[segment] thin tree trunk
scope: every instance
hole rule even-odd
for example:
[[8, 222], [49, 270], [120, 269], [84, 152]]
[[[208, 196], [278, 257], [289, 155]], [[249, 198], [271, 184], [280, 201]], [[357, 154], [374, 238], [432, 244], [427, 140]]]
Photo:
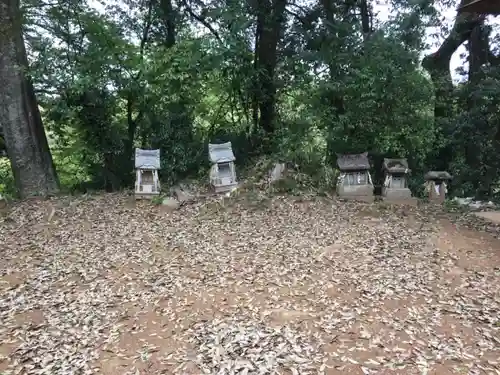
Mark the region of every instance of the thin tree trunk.
[[133, 115], [133, 105], [134, 105], [132, 92], [129, 92], [127, 99], [127, 137], [124, 143], [124, 162], [126, 162], [127, 169], [126, 170], [126, 183], [129, 183], [131, 181], [128, 181], [132, 174], [134, 166], [133, 158], [134, 154], [134, 146], [135, 138], [139, 116], [137, 116], [134, 120]]
[[259, 125], [264, 130], [269, 133], [273, 132], [276, 112], [275, 108], [276, 96], [275, 71], [278, 60], [278, 44], [281, 36], [284, 20], [284, 15], [286, 4], [286, 0], [259, 0], [257, 3], [257, 15], [258, 25], [256, 49], [257, 64], [256, 64], [259, 87], [259, 108], [260, 112]]
[[28, 63], [22, 32], [20, 5], [20, 0], [0, 0], [0, 86], [2, 101], [0, 108], [0, 122], [3, 128], [7, 151], [11, 161], [13, 173], [20, 196], [24, 198], [29, 196], [54, 194], [59, 191], [59, 183], [44, 130], [33, 87], [31, 80], [27, 73]]
[[257, 20], [255, 36], [255, 49], [253, 65], [254, 71], [255, 76], [256, 75], [257, 79], [253, 80], [252, 86], [252, 90], [251, 105], [252, 110], [253, 128], [255, 132], [259, 124], [259, 103], [261, 95], [261, 88], [260, 81], [258, 78], [259, 72], [259, 56], [258, 51], [261, 49], [260, 44], [261, 36], [263, 32], [264, 24], [264, 18], [262, 14], [259, 10], [257, 7]]
[[[142, 69], [136, 75], [131, 83], [132, 88], [128, 88], [127, 101], [127, 137], [124, 143], [124, 160], [126, 163], [126, 173], [124, 174], [126, 177], [125, 183], [129, 183], [132, 176], [133, 168], [134, 164], [132, 163], [134, 152], [135, 135], [138, 125], [138, 124], [142, 117], [142, 108], [134, 119], [133, 117], [134, 105], [138, 98], [141, 94], [142, 88], [139, 81], [140, 81], [142, 74]], [[150, 29], [152, 24], [152, 16], [153, 8], [155, 5], [155, 0], [150, 0], [148, 6], [148, 11], [147, 13], [140, 45], [140, 56], [141, 62], [143, 61], [145, 49], [148, 42]]]
[[363, 38], [366, 40], [372, 32], [372, 21], [371, 4], [369, 4], [368, 0], [361, 0], [360, 5], [360, 10], [361, 22], [362, 26]]
[[[333, 0], [321, 0], [320, 4], [321, 4], [323, 12], [323, 16], [326, 32], [325, 36], [328, 44], [332, 40], [339, 39], [337, 23], [335, 16], [336, 13], [341, 13], [345, 18], [350, 10], [355, 4], [349, 1], [344, 2], [341, 7]], [[338, 90], [330, 89], [326, 94], [327, 103], [335, 110], [334, 116], [338, 119], [341, 115], [345, 114], [345, 104], [343, 94]], [[331, 57], [327, 62], [330, 82], [335, 83], [342, 79], [339, 75], [339, 70], [336, 62]], [[328, 159], [330, 163], [334, 163], [336, 158], [336, 152], [338, 152], [338, 146], [334, 141], [334, 137], [331, 133], [327, 140]], [[349, 134], [353, 132], [345, 123], [344, 128], [344, 133]]]

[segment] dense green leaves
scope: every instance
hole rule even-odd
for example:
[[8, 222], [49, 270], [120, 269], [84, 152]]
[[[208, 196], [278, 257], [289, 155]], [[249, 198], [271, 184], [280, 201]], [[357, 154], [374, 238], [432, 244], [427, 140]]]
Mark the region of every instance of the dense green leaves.
[[[334, 162], [336, 153], [369, 151], [376, 162], [385, 156], [408, 158], [415, 175], [420, 175], [428, 168], [449, 168], [456, 176], [456, 193], [493, 194], [500, 169], [497, 156], [500, 151], [499, 108], [500, 81], [493, 63], [484, 65], [484, 78], [474, 84], [468, 83], [447, 92], [447, 103], [452, 103], [445, 117], [435, 117], [435, 94], [442, 84], [431, 80], [419, 65], [429, 26], [439, 26], [439, 10], [457, 6], [431, 0], [421, 1], [392, 0], [392, 16], [383, 24], [374, 13], [378, 8], [365, 0], [342, 4], [329, 0], [306, 3], [287, 1], [285, 11], [281, 16], [278, 0], [244, 3], [235, 1], [151, 0], [131, 0], [117, 4], [107, 1], [95, 8], [96, 3], [68, 0], [53, 4], [39, 0], [25, 2], [25, 31], [33, 78], [63, 185], [81, 187], [83, 183], [96, 188], [118, 189], [132, 184], [133, 147], [159, 147], [162, 153], [162, 179], [168, 183], [195, 172], [206, 163], [206, 146], [209, 141], [232, 141], [240, 163], [262, 151], [274, 153], [276, 158], [292, 161], [312, 171], [327, 171]], [[269, 99], [276, 101], [273, 123], [264, 133], [260, 120]], [[278, 39], [276, 52], [259, 43], [276, 35]], [[497, 42], [491, 37], [490, 48], [493, 52]]]

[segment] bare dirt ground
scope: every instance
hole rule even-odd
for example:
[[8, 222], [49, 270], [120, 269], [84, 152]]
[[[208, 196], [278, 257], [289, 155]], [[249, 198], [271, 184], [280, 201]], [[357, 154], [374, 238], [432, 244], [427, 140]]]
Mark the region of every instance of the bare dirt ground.
[[500, 212], [496, 211], [488, 211], [484, 212], [479, 212], [475, 213], [477, 217], [483, 218], [489, 221], [496, 223], [500, 223]]
[[246, 196], [226, 203], [202, 202], [169, 213], [146, 202], [132, 203], [124, 194], [82, 198], [67, 198], [18, 204], [0, 222], [0, 374], [265, 374], [500, 374], [500, 242], [489, 235], [456, 226], [449, 221], [424, 214], [420, 209], [389, 209], [375, 205], [348, 203], [319, 199], [305, 201], [294, 198]]

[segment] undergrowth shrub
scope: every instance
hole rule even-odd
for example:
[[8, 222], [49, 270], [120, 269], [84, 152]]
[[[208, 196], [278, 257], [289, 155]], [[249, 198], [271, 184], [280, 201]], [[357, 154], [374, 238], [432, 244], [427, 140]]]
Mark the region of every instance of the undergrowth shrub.
[[6, 158], [0, 158], [0, 194], [5, 197], [14, 197], [16, 194], [14, 179], [11, 169], [10, 161]]

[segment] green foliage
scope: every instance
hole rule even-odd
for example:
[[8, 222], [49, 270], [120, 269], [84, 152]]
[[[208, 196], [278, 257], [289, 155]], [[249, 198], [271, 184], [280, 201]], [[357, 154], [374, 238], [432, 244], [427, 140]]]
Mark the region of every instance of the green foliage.
[[[426, 159], [436, 146], [439, 133], [434, 124], [432, 102], [433, 92], [432, 85], [419, 68], [414, 54], [403, 47], [399, 41], [380, 32], [363, 45], [364, 51], [353, 50], [348, 57], [349, 65], [345, 74], [334, 80], [324, 79], [313, 85], [308, 84], [288, 94], [281, 104], [286, 113], [287, 121], [276, 137], [275, 147], [285, 160], [291, 160], [302, 166], [304, 171], [311, 175], [316, 171], [323, 171], [335, 165], [336, 153], [352, 153], [368, 151], [374, 159], [375, 171], [378, 175], [383, 157], [407, 157], [415, 174], [420, 175], [424, 172]], [[335, 108], [335, 96], [343, 97], [342, 112]], [[417, 188], [421, 183], [419, 181], [411, 184]], [[333, 176], [327, 180], [334, 180], [335, 174], [329, 173]]]
[[500, 129], [498, 125], [500, 121], [500, 70], [489, 70], [489, 76], [478, 83], [469, 83], [462, 86], [459, 95], [464, 107], [470, 109], [458, 113], [448, 139], [449, 145], [453, 152], [450, 156], [450, 171], [455, 177], [454, 184], [455, 193], [465, 196], [474, 196], [482, 198], [497, 196], [499, 192], [500, 161], [498, 157], [500, 150]]
[[465, 213], [470, 211], [469, 207], [465, 205], [461, 205], [456, 202], [457, 201], [447, 199], [444, 203], [444, 207], [448, 212], [455, 213]]
[[435, 139], [435, 128], [430, 114], [432, 110], [429, 100], [432, 95], [432, 87], [419, 71], [409, 55], [396, 41], [377, 35], [366, 47], [366, 52], [359, 56], [355, 56], [343, 90], [344, 94], [345, 113], [338, 117], [338, 121], [330, 131], [330, 152], [357, 152], [370, 151], [382, 154], [403, 157], [410, 156], [415, 160], [422, 160], [433, 147]]
[[0, 157], [0, 194], [5, 197], [13, 197], [16, 195], [15, 190], [14, 179], [12, 174], [9, 159]]
[[[298, 166], [294, 177], [276, 185], [278, 191], [294, 191], [305, 187], [327, 192], [333, 187], [338, 173], [334, 167], [337, 153], [370, 152], [378, 182], [382, 157], [407, 157], [413, 172], [410, 185], [415, 194], [421, 194], [425, 169], [446, 168], [456, 177], [451, 189], [457, 194], [492, 195], [498, 190], [500, 139], [498, 135], [500, 86], [499, 73], [493, 69], [487, 71], [481, 83], [461, 85], [448, 118], [434, 118], [434, 86], [419, 65], [419, 56], [424, 48], [426, 27], [439, 18], [433, 1], [394, 0], [394, 18], [385, 24], [373, 19], [373, 32], [363, 36], [358, 6], [348, 11], [330, 1], [314, 2], [298, 7], [288, 3], [287, 21], [280, 34], [277, 53], [265, 61], [277, 63], [272, 67], [259, 65], [254, 46], [258, 12], [249, 3], [202, 1], [192, 8], [184, 1], [107, 3], [106, 12], [97, 12], [85, 1], [63, 0], [63, 4], [41, 4], [40, 0], [31, 0], [25, 14], [25, 30], [32, 72], [46, 127], [50, 134], [52, 151], [62, 185], [71, 190], [92, 188], [114, 190], [133, 186], [133, 151], [135, 147], [160, 149], [162, 161], [161, 177], [164, 187], [188, 176], [207, 172], [207, 143], [231, 141], [239, 164], [251, 164], [265, 153], [270, 161], [286, 161]], [[274, 133], [267, 133], [258, 126], [263, 87], [272, 84], [276, 92]], [[3, 166], [0, 170], [0, 192], [13, 188]], [[274, 71], [274, 78], [262, 73]]]
[[284, 193], [293, 194], [298, 192], [299, 190], [299, 186], [297, 180], [293, 178], [286, 178], [273, 182], [271, 186], [272, 190], [279, 193]]
[[156, 206], [158, 206], [162, 204], [165, 197], [162, 195], [157, 195], [159, 196], [155, 196], [151, 199], [151, 203]]

